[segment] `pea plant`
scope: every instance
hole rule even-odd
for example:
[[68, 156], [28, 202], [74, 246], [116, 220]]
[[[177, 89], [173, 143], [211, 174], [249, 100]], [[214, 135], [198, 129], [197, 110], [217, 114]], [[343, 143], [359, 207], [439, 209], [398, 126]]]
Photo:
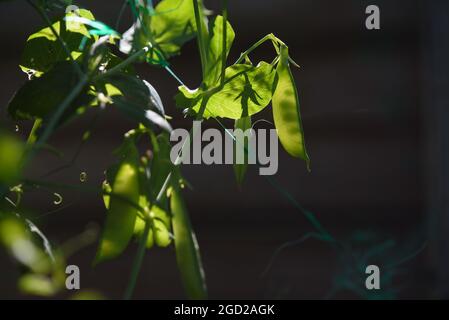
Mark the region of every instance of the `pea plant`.
[[[53, 246], [26, 214], [20, 202], [25, 192], [41, 187], [50, 189], [64, 185], [27, 178], [25, 170], [32, 166], [36, 155], [43, 150], [54, 150], [48, 143], [49, 139], [60, 127], [73, 120], [85, 116], [88, 110], [93, 109], [104, 112], [113, 107], [136, 123], [135, 128], [125, 133], [115, 153], [117, 161], [105, 169], [106, 175], [103, 185], [95, 187], [78, 186], [88, 192], [93, 192], [103, 199], [106, 210], [105, 219], [94, 263], [101, 263], [118, 257], [127, 249], [132, 238], [138, 239], [139, 245], [124, 298], [132, 297], [145, 252], [155, 246], [164, 247], [174, 245], [178, 267], [187, 297], [195, 299], [207, 298], [206, 282], [198, 245], [182, 194], [186, 182], [181, 173], [181, 152], [175, 162], [170, 161], [170, 135], [172, 128], [160, 97], [154, 86], [137, 75], [136, 68], [143, 63], [166, 70], [168, 76], [174, 77], [179, 83], [176, 105], [185, 116], [201, 121], [233, 119], [237, 128], [250, 128], [255, 115], [271, 104], [275, 126], [282, 145], [291, 156], [301, 158], [309, 166], [299, 108], [298, 94], [291, 68], [297, 65], [290, 56], [288, 45], [272, 34], [265, 36], [241, 54], [237, 61], [229, 63], [228, 56], [236, 35], [228, 19], [227, 0], [222, 0], [222, 14], [214, 16], [205, 8], [202, 0], [160, 0], [157, 4], [150, 0], [125, 0], [116, 27], [109, 26], [95, 19], [93, 13], [86, 9], [66, 10], [72, 4], [70, 0], [27, 0], [47, 25], [28, 36], [19, 67], [29, 77], [9, 101], [8, 113], [14, 123], [34, 121], [27, 141], [22, 141], [3, 127], [0, 138], [0, 242], [24, 270], [18, 281], [19, 289], [26, 293], [49, 296], [59, 293], [64, 287], [67, 250]], [[197, 89], [188, 88], [170, 66], [170, 57], [180, 54], [183, 44], [196, 38], [201, 64], [202, 80]], [[270, 61], [251, 62], [250, 54], [266, 41], [272, 44], [274, 55]], [[133, 15], [133, 24], [123, 34], [118, 31], [119, 19], [127, 10]], [[238, 184], [243, 181], [248, 164], [235, 164], [234, 169]], [[330, 237], [315, 220], [316, 225], [325, 239]], [[91, 138], [88, 130], [83, 136], [81, 144]], [[144, 144], [149, 152], [141, 153], [138, 144]]]

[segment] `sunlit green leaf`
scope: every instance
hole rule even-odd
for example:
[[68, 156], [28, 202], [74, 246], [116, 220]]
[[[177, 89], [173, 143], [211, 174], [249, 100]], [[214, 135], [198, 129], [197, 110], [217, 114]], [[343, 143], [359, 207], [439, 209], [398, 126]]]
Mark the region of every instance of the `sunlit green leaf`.
[[[196, 30], [192, 1], [188, 0], [163, 0], [156, 6], [154, 14], [144, 13], [140, 18], [128, 31], [123, 34], [123, 38], [120, 43], [120, 50], [125, 53], [130, 53], [133, 49], [137, 50], [147, 45], [151, 42], [155, 50], [159, 50], [167, 58], [179, 54], [181, 46], [186, 42], [194, 38]], [[149, 57], [156, 60], [161, 58], [151, 50]]]
[[178, 54], [181, 47], [184, 43], [194, 38], [196, 30], [196, 27], [192, 2], [188, 0], [163, 0], [155, 7], [155, 15], [151, 17], [151, 28], [155, 40], [162, 50], [164, 54], [168, 57]]
[[[221, 75], [223, 64], [223, 59], [222, 55], [225, 48], [223, 46], [224, 42], [223, 41], [224, 32], [223, 31], [223, 16], [217, 16], [212, 20], [210, 21], [209, 30], [209, 37], [210, 35], [208, 50], [208, 64], [206, 72], [206, 77], [203, 81], [209, 86], [216, 84], [219, 80]], [[235, 33], [230, 23], [227, 20], [226, 41], [226, 58], [229, 53], [233, 43], [235, 37]]]
[[[24, 51], [22, 55], [20, 66], [24, 72], [39, 75], [50, 70], [53, 65], [58, 62], [68, 60], [67, 54], [62, 45], [52, 31], [50, 27], [46, 27], [31, 35], [27, 40]], [[95, 38], [89, 34], [88, 30], [84, 24], [73, 22], [67, 22], [61, 18], [52, 25], [55, 30], [65, 43], [73, 59], [78, 59], [82, 53], [79, 48], [82, 40], [86, 36], [90, 45]], [[81, 17], [91, 20], [95, 18], [89, 10], [81, 9], [76, 12]], [[68, 16], [76, 14], [68, 12]]]
[[[262, 62], [257, 66], [242, 64], [234, 65], [226, 68], [225, 77], [225, 82], [223, 88], [217, 92], [212, 94], [207, 101], [203, 115], [205, 118], [214, 117], [220, 117], [234, 119], [240, 119], [241, 117], [250, 116], [260, 111], [268, 105], [272, 97], [272, 88], [276, 72], [270, 64]], [[202, 101], [207, 94], [200, 89], [192, 91], [181, 85], [176, 100], [178, 106], [184, 108], [188, 108], [198, 113], [201, 108]]]

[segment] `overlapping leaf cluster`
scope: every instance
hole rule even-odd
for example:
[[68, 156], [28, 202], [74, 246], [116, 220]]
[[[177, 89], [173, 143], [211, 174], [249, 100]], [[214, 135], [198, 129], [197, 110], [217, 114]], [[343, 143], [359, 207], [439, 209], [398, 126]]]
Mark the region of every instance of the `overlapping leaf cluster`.
[[[233, 65], [227, 62], [235, 37], [235, 32], [227, 18], [227, 12], [209, 19], [201, 0], [162, 0], [154, 8], [151, 1], [138, 1], [127, 1], [134, 18], [134, 24], [122, 35], [96, 20], [90, 11], [82, 9], [75, 13], [67, 13], [31, 35], [27, 40], [20, 67], [30, 77], [11, 99], [8, 108], [11, 117], [17, 121], [34, 120], [35, 126], [28, 147], [33, 149], [33, 143], [43, 144], [51, 133], [60, 126], [93, 108], [102, 109], [114, 107], [136, 123], [136, 127], [125, 134], [123, 144], [116, 150], [117, 162], [109, 167], [102, 190], [107, 214], [95, 261], [100, 262], [118, 257], [128, 246], [134, 236], [148, 249], [154, 246], [167, 247], [174, 241], [177, 260], [187, 294], [192, 298], [203, 298], [207, 296], [204, 273], [197, 243], [181, 193], [184, 182], [179, 169], [170, 160], [169, 135], [172, 129], [167, 119], [162, 102], [155, 88], [137, 75], [131, 63], [138, 61], [164, 67], [172, 73], [168, 59], [180, 53], [183, 44], [196, 37], [201, 59], [203, 79], [198, 88], [193, 90], [182, 84], [176, 97], [176, 105], [198, 119], [226, 118], [235, 120], [235, 128], [247, 129], [251, 127], [251, 118], [272, 103], [275, 124], [282, 144], [287, 152], [308, 162], [299, 110], [299, 98], [290, 68], [291, 59], [286, 45], [273, 35], [267, 36], [249, 49]], [[277, 53], [272, 63], [263, 61], [253, 64], [248, 55], [265, 41], [271, 41]], [[10, 187], [20, 182], [21, 171], [0, 172], [0, 186], [5, 194]], [[36, 5], [41, 11], [69, 3], [61, 1], [41, 1]], [[234, 166], [239, 184], [244, 180], [247, 164]], [[0, 153], [0, 167], [11, 165]], [[145, 144], [145, 153], [137, 147]], [[29, 157], [28, 152], [22, 152], [23, 158]]]

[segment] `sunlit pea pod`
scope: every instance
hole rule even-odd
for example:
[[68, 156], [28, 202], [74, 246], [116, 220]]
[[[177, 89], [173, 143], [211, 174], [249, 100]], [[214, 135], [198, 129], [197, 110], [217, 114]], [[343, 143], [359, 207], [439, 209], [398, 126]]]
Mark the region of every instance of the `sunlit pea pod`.
[[[170, 229], [170, 218], [166, 212], [157, 205], [150, 206], [146, 198], [146, 196], [141, 194], [140, 196], [139, 205], [142, 207], [150, 208], [151, 225], [151, 229], [149, 231], [148, 238], [145, 246], [149, 249], [155, 244], [160, 247], [166, 247], [171, 244], [172, 240]], [[137, 217], [134, 228], [134, 234], [139, 238], [143, 235], [145, 227], [146, 222], [141, 218]]]
[[[138, 166], [138, 152], [135, 146], [131, 144], [130, 150], [126, 157], [119, 166], [114, 180], [111, 185], [111, 193], [114, 195], [104, 199], [109, 208], [104, 229], [96, 258], [96, 263], [116, 257], [123, 252], [132, 237], [137, 214], [136, 209], [131, 203], [138, 204], [140, 194], [139, 189]], [[108, 186], [104, 186], [106, 190]]]
[[309, 170], [310, 159], [307, 153], [305, 143], [303, 128], [301, 120], [299, 99], [296, 86], [289, 64], [288, 46], [282, 45], [280, 49], [280, 58], [276, 69], [278, 78], [277, 85], [272, 99], [273, 113], [274, 120], [279, 139], [284, 149], [292, 156], [302, 158], [306, 163]]
[[[242, 142], [240, 141], [234, 141], [235, 146], [234, 150], [234, 156], [235, 158], [237, 153], [236, 148], [244, 148], [244, 161], [241, 165], [235, 160], [233, 166], [236, 179], [238, 184], [240, 185], [243, 183], [246, 173], [248, 166], [248, 160], [249, 156], [248, 155], [250, 151], [249, 146], [248, 140], [249, 139], [245, 138], [243, 147], [237, 144]], [[250, 116], [244, 117], [235, 121], [235, 129], [239, 129], [245, 132], [251, 128], [252, 121]]]
[[180, 193], [179, 186], [175, 183], [171, 191], [170, 204], [171, 211], [173, 216], [172, 219], [174, 238], [178, 268], [180, 272], [184, 287], [190, 299], [207, 299], [207, 291], [204, 271], [202, 265], [199, 249], [195, 235], [191, 227], [191, 225], [185, 205]]

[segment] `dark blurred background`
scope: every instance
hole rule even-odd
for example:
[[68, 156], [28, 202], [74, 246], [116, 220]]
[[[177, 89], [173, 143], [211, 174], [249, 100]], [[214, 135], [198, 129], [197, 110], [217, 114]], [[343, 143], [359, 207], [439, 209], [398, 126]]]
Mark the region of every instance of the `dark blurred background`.
[[[447, 167], [449, 144], [447, 82], [448, 62], [449, 5], [447, 1], [258, 0], [235, 1], [230, 1], [230, 20], [237, 34], [230, 61], [264, 35], [272, 32], [289, 45], [292, 56], [302, 67], [293, 71], [300, 91], [301, 108], [308, 147], [312, 162], [312, 172], [308, 173], [303, 162], [289, 157], [280, 149], [279, 171], [275, 178], [301, 205], [310, 210], [331, 234], [348, 244], [353, 256], [374, 252], [366, 263], [379, 265], [383, 282], [381, 290], [369, 293], [364, 287], [366, 266], [357, 266], [327, 243], [312, 239], [285, 249], [278, 255], [269, 272], [262, 274], [277, 247], [315, 230], [305, 217], [251, 167], [242, 189], [237, 188], [231, 166], [184, 166], [183, 172], [194, 188], [185, 193], [190, 214], [198, 237], [208, 282], [210, 298], [277, 298], [300, 299], [319, 298], [425, 298], [448, 297], [449, 283], [448, 201], [446, 196], [449, 180]], [[39, 190], [23, 199], [36, 215], [63, 208], [34, 221], [55, 243], [61, 244], [77, 236], [90, 226], [101, 226], [106, 216], [102, 200], [94, 195], [63, 190]], [[7, 118], [5, 108], [12, 95], [27, 78], [18, 66], [26, 38], [43, 25], [39, 17], [24, 1], [13, 1], [0, 4], [0, 40], [0, 94], [1, 118]], [[55, 182], [78, 183], [80, 172], [86, 171], [89, 185], [100, 185], [104, 178], [103, 171], [115, 160], [112, 151], [121, 143], [122, 134], [134, 125], [110, 107], [98, 120], [91, 140], [84, 146], [75, 166], [47, 178]], [[81, 287], [95, 289], [109, 298], [120, 298], [125, 290], [136, 248], [134, 243], [119, 259], [92, 267], [96, 243], [80, 249], [68, 262], [81, 268]], [[153, 249], [147, 252], [135, 294], [135, 298], [183, 298], [184, 294], [176, 267], [174, 249]], [[27, 175], [38, 177], [70, 160], [93, 113], [88, 114], [60, 130], [49, 142], [65, 154], [62, 159], [44, 151]], [[168, 114], [174, 116], [173, 126], [189, 128], [192, 122], [182, 117], [173, 104], [178, 84], [164, 70], [142, 65], [137, 68], [142, 77], [154, 85], [162, 97]], [[171, 60], [173, 68], [191, 89], [199, 85], [201, 69], [195, 41], [182, 48], [182, 55]], [[19, 298], [16, 288], [18, 270], [4, 252], [0, 253], [0, 298]], [[114, 26], [122, 1], [85, 1], [74, 2], [92, 11], [98, 20]], [[379, 5], [381, 15], [381, 29], [370, 31], [365, 28], [365, 8], [371, 4]], [[251, 59], [274, 59], [272, 47], [266, 43]], [[57, 208], [53, 203], [53, 191], [60, 191], [64, 202]], [[131, 25], [131, 16], [127, 12], [121, 24], [121, 33]], [[220, 1], [206, 1], [206, 5], [214, 11], [220, 10]], [[30, 125], [20, 125], [18, 133], [26, 137]], [[257, 119], [273, 119], [268, 108]]]

